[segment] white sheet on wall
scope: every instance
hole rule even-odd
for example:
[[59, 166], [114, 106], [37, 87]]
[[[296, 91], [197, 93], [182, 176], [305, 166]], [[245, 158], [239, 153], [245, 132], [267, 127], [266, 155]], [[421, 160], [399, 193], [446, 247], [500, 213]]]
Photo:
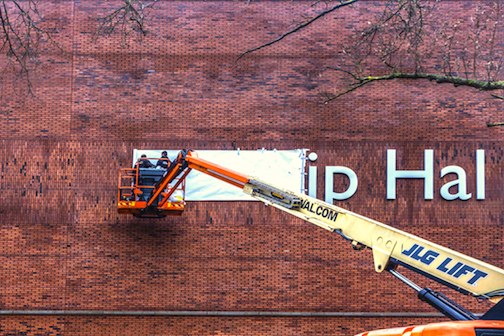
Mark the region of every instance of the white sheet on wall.
[[[240, 173], [266, 181], [283, 188], [304, 193], [305, 179], [305, 149], [283, 150], [207, 150], [195, 151], [199, 157]], [[230, 201], [253, 200], [240, 189], [198, 171], [192, 170], [186, 179], [186, 191], [185, 200], [190, 201]], [[143, 153], [150, 158], [159, 158], [163, 150], [145, 150], [135, 149], [133, 155], [133, 165]], [[167, 150], [168, 156], [172, 161], [176, 158], [180, 150]]]

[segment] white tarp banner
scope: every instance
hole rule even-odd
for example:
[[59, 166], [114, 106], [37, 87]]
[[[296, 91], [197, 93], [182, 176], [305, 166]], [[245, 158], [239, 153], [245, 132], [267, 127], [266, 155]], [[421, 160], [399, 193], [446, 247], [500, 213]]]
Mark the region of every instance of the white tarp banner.
[[[305, 149], [285, 150], [264, 150], [207, 150], [195, 151], [200, 158], [207, 160], [234, 171], [271, 183], [276, 186], [298, 192], [304, 193], [305, 179]], [[200, 172], [192, 170], [186, 179], [186, 201], [230, 201], [255, 200], [236, 187]], [[146, 154], [148, 158], [160, 158], [162, 150], [143, 150], [135, 149], [133, 155], [133, 165], [142, 154]], [[169, 159], [173, 161], [177, 156], [180, 150], [167, 150]], [[155, 160], [151, 160], [153, 164], [157, 164]]]

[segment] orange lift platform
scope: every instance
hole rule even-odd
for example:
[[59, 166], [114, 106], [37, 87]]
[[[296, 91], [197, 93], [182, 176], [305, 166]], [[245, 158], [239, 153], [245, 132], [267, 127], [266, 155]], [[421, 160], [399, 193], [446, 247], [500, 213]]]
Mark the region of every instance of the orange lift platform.
[[[182, 150], [174, 161], [166, 169], [148, 168], [141, 168], [138, 162], [133, 168], [124, 168], [119, 171], [118, 192], [118, 212], [131, 214], [136, 217], [149, 218], [158, 218], [170, 215], [181, 215], [185, 208], [185, 180], [190, 171], [194, 169], [241, 188], [249, 181], [248, 177], [200, 158], [190, 150]], [[146, 158], [150, 160], [159, 160], [159, 158]]]

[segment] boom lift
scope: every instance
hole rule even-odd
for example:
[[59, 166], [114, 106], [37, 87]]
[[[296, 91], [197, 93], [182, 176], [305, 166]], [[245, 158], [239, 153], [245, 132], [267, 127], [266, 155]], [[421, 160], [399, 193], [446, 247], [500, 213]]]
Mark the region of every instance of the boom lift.
[[[450, 249], [376, 221], [308, 196], [279, 188], [260, 180], [246, 176], [198, 157], [195, 152], [184, 149], [166, 170], [134, 168], [120, 170], [118, 209], [119, 213], [129, 213], [139, 217], [163, 217], [167, 215], [180, 215], [186, 206], [183, 197], [185, 189], [185, 177], [193, 168], [242, 189], [247, 194], [271, 206], [316, 225], [331, 232], [338, 233], [357, 250], [368, 248], [372, 250], [375, 271], [380, 273], [386, 271], [403, 282], [417, 292], [418, 297], [454, 321], [415, 327], [397, 328], [366, 333], [360, 335], [412, 335], [456, 335], [495, 336], [504, 335], [504, 270]], [[487, 313], [480, 317], [468, 311], [442, 294], [431, 289], [418, 286], [398, 271], [399, 265], [412, 270], [467, 295], [473, 296], [479, 299], [490, 300], [496, 303]], [[181, 198], [173, 199], [176, 193], [182, 194]]]

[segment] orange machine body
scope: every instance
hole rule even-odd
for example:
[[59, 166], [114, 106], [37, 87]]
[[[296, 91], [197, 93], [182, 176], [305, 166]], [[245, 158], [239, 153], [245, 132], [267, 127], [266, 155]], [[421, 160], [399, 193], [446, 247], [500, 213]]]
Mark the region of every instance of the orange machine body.
[[473, 320], [471, 321], [455, 321], [436, 323], [419, 326], [413, 326], [385, 329], [366, 332], [356, 335], [357, 336], [499, 336], [504, 335], [504, 321], [495, 321]]

